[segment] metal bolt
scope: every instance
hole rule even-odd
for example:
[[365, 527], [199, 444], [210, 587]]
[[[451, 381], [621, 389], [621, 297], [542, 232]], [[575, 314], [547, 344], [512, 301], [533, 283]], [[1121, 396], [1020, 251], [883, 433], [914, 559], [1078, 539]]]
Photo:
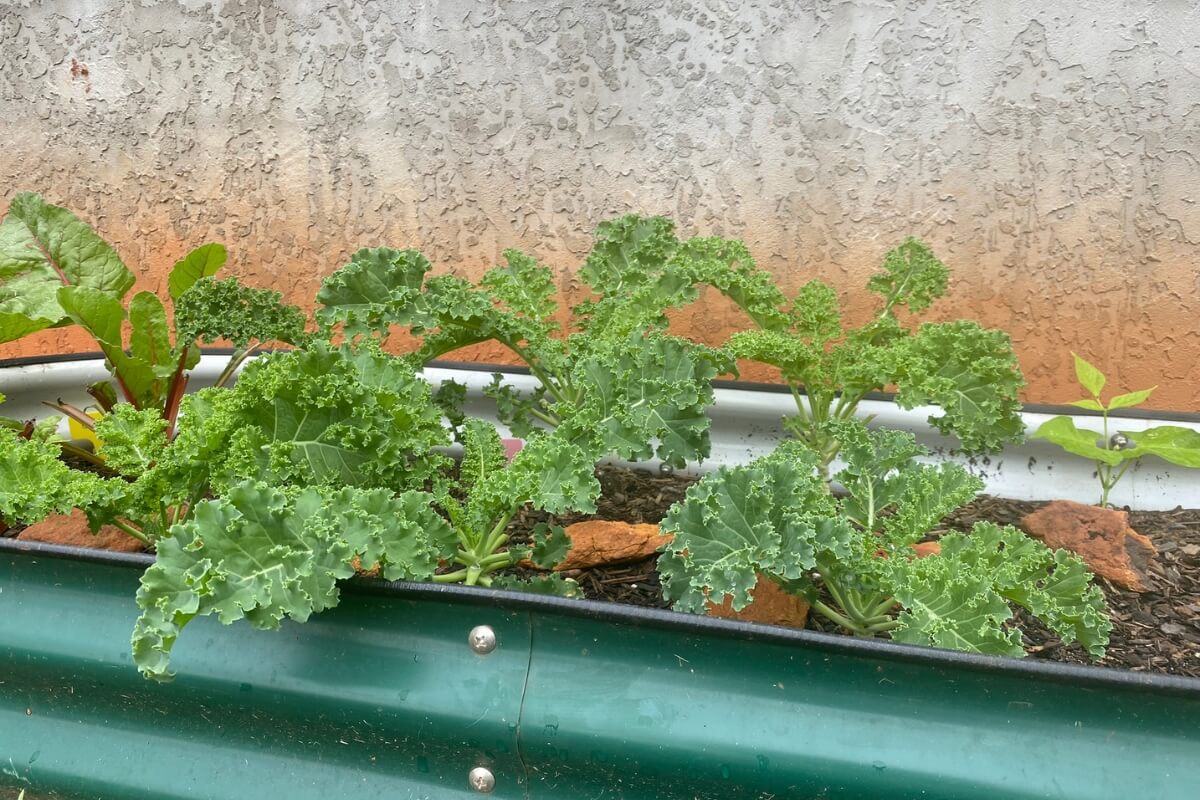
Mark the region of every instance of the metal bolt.
[[672, 476], [674, 472], [674, 468], [671, 464], [665, 463], [660, 463], [658, 469], [660, 474], [664, 476]]
[[491, 653], [497, 647], [497, 638], [494, 630], [489, 625], [480, 625], [471, 629], [468, 637], [469, 645], [474, 652], [481, 655], [485, 655]]
[[485, 794], [490, 793], [495, 789], [496, 781], [494, 774], [490, 770], [485, 767], [480, 766], [474, 768], [470, 771], [468, 779], [470, 787], [476, 792]]
[[1131, 447], [1133, 443], [1128, 437], [1120, 433], [1115, 433], [1110, 438], [1110, 447], [1114, 450], [1122, 450]]

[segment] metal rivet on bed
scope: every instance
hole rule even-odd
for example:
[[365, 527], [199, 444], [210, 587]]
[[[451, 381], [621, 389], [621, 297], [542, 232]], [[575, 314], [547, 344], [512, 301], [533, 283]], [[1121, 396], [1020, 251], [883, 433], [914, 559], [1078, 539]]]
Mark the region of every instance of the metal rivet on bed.
[[470, 787], [475, 791], [479, 793], [490, 793], [494, 790], [496, 783], [495, 777], [491, 770], [484, 767], [475, 767], [470, 771], [468, 779]]
[[488, 654], [495, 650], [497, 643], [497, 638], [495, 632], [490, 626], [484, 625], [479, 625], [470, 630], [468, 639], [471, 649], [476, 653], [482, 655]]

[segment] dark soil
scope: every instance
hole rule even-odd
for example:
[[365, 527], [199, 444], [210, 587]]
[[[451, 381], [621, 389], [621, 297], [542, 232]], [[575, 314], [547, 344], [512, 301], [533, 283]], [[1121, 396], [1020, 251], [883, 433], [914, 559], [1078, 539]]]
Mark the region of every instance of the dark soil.
[[[1095, 579], [1107, 598], [1114, 625], [1106, 655], [1099, 665], [1145, 672], [1200, 677], [1200, 509], [1179, 509], [1163, 512], [1130, 511], [1130, 526], [1151, 539], [1160, 554], [1149, 569], [1154, 589], [1142, 594], [1123, 590], [1100, 578]], [[599, 471], [603, 492], [596, 515], [567, 515], [551, 518], [541, 512], [527, 512], [514, 521], [514, 530], [526, 530], [539, 521], [553, 521], [563, 525], [588, 518], [634, 522], [659, 522], [673, 503], [681, 499], [695, 479], [603, 466]], [[655, 557], [638, 562], [569, 572], [581, 586], [587, 598], [666, 609], [655, 567]], [[968, 529], [979, 520], [1018, 525], [1022, 517], [1046, 504], [983, 496], [944, 520], [938, 533]], [[1065, 646], [1034, 618], [1017, 611], [1030, 657], [1080, 664], [1094, 663], [1077, 643]], [[810, 618], [809, 628], [833, 631], [835, 627], [819, 618]]]
[[[1140, 594], [1115, 587], [1100, 577], [1096, 579], [1107, 598], [1114, 626], [1106, 656], [1099, 664], [1136, 671], [1200, 677], [1200, 509], [1178, 509], [1164, 512], [1130, 512], [1131, 526], [1152, 540], [1159, 554], [1148, 570], [1153, 580], [1153, 590]], [[522, 511], [510, 528], [514, 540], [519, 542], [536, 523], [550, 521], [563, 525], [588, 519], [659, 523], [673, 504], [681, 499], [695, 479], [615, 467], [603, 467], [597, 472], [603, 489], [596, 515], [569, 514], [552, 517], [542, 512]], [[653, 557], [641, 561], [564, 573], [578, 581], [586, 598], [653, 608], [666, 608]], [[983, 496], [944, 520], [937, 533], [968, 529], [978, 520], [1017, 525], [1023, 516], [1046, 504]], [[1065, 645], [1035, 619], [1018, 610], [1017, 615], [1025, 635], [1026, 649], [1031, 657], [1071, 663], [1092, 663], [1079, 644]], [[820, 618], [811, 617], [809, 628], [832, 631], [836, 628]], [[4, 530], [0, 525], [0, 536], [15, 536], [23, 525]]]

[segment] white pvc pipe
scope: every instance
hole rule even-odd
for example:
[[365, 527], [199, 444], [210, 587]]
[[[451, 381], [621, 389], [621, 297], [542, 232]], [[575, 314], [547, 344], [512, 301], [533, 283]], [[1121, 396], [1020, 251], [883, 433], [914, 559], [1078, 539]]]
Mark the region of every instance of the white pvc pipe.
[[[953, 460], [985, 480], [986, 493], [1023, 500], [1069, 499], [1087, 503], [1098, 503], [1100, 490], [1093, 463], [1038, 440], [1007, 447], [1000, 455], [965, 458], [951, 453], [954, 441], [943, 437], [926, 422], [934, 407], [904, 411], [891, 402], [865, 401], [859, 405], [862, 415], [874, 415], [872, 426], [906, 430], [933, 453], [927, 460]], [[739, 389], [718, 389], [710, 416], [712, 420], [712, 456], [703, 463], [689, 466], [688, 473], [703, 473], [723, 464], [743, 463], [767, 453], [787, 437], [780, 421], [795, 410], [791, 394]], [[0, 415], [23, 419], [54, 413], [39, 401], [59, 399], [84, 407], [92, 401], [83, 389], [107, 376], [101, 358], [0, 369], [0, 392], [8, 396]], [[1200, 506], [1200, 471], [1179, 467], [1149, 456], [1129, 471], [1110, 495], [1111, 504], [1145, 510]], [[434, 385], [452, 379], [468, 387], [465, 411], [469, 414], [494, 421], [494, 407], [481, 391], [491, 380], [491, 374], [481, 371], [430, 367], [423, 374]], [[227, 356], [205, 355], [192, 373], [189, 388], [210, 387], [227, 363]], [[1135, 432], [1160, 424], [1171, 424], [1200, 430], [1200, 423], [1123, 418], [1113, 427]], [[506, 380], [519, 390], [532, 390], [537, 381], [529, 375], [507, 375]], [[1031, 412], [1022, 415], [1030, 433], [1052, 416]], [[1098, 419], [1080, 415], [1074, 419], [1079, 427], [1098, 429]]]

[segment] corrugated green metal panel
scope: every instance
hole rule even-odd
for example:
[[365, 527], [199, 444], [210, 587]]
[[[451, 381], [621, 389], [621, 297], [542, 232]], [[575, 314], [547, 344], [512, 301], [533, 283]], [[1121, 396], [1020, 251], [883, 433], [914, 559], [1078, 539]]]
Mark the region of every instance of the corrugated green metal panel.
[[[273, 634], [239, 625], [223, 629], [211, 619], [197, 620], [180, 641], [173, 662], [180, 675], [172, 684], [158, 685], [143, 680], [130, 663], [128, 642], [136, 612], [137, 570], [17, 555], [0, 561], [0, 762], [8, 773], [5, 783], [82, 797], [141, 798], [448, 798], [477, 796], [467, 787], [467, 773], [475, 761], [488, 764], [499, 777], [498, 797], [524, 797], [515, 735], [529, 657], [528, 614], [364, 595], [349, 596], [337, 610]], [[501, 646], [488, 656], [476, 656], [467, 645], [467, 631], [480, 622], [494, 626]]]
[[[138, 571], [127, 566], [31, 556], [0, 543], [0, 784], [71, 797], [172, 798], [473, 797], [465, 778], [472, 765], [487, 764], [497, 775], [496, 797], [625, 799], [742, 798], [1043, 798], [1193, 800], [1200, 785], [1200, 684], [978, 658], [592, 604], [440, 587], [352, 586], [337, 610], [275, 634], [199, 621], [178, 646], [176, 682], [161, 687], [141, 680], [126, 655]], [[501, 647], [481, 657], [467, 647], [467, 631], [482, 622], [496, 627]]]
[[1003, 800], [1007, 798], [1143, 798], [1193, 800], [1200, 795], [1200, 701], [1127, 688], [1085, 689], [1065, 683], [948, 665], [889, 659], [875, 648], [859, 655], [557, 617], [538, 617], [534, 625], [535, 648], [523, 714], [523, 751], [530, 766], [531, 798], [580, 796], [648, 800], [655, 798], [922, 798], [926, 800]]

